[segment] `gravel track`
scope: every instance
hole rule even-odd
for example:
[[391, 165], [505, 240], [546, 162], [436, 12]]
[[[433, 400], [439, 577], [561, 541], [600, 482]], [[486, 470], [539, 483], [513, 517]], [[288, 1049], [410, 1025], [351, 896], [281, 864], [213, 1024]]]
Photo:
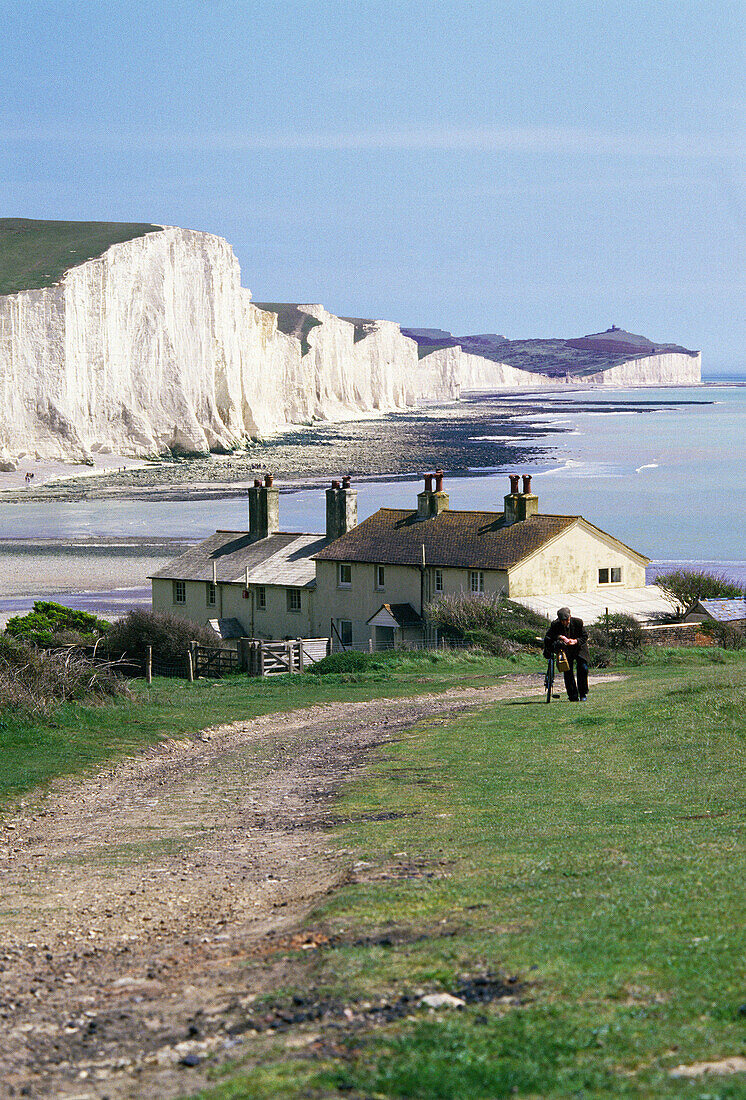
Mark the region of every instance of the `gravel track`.
[[0, 1057], [3, 1067], [0, 1097], [162, 1098], [192, 1093], [206, 1082], [203, 1061], [231, 1057], [257, 1035], [249, 1014], [255, 995], [297, 982], [303, 963], [287, 961], [288, 948], [306, 948], [310, 957], [319, 940], [301, 922], [322, 896], [349, 878], [355, 854], [334, 845], [335, 802], [342, 786], [360, 774], [371, 751], [430, 716], [453, 714], [510, 698], [541, 695], [538, 676], [511, 676], [488, 688], [466, 688], [413, 698], [323, 705], [207, 730], [194, 739], [168, 742], [81, 780], [60, 782], [38, 798], [28, 798], [0, 821], [0, 973]]

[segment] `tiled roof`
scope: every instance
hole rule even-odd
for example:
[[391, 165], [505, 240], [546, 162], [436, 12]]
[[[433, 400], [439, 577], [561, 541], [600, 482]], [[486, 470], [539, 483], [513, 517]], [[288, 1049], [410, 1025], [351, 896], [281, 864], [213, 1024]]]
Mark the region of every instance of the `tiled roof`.
[[724, 599], [703, 599], [696, 604], [693, 610], [702, 610], [712, 619], [721, 622], [731, 622], [746, 620], [746, 598], [734, 598]]
[[311, 555], [322, 548], [326, 541], [324, 537], [316, 534], [278, 533], [258, 541], [245, 532], [219, 531], [152, 574], [154, 579], [175, 579], [197, 581], [212, 581], [214, 564], [217, 581], [239, 583], [244, 580], [248, 569], [250, 583], [269, 584], [302, 587], [315, 584], [315, 567]]
[[424, 544], [426, 564], [430, 566], [504, 570], [512, 567], [577, 521], [577, 516], [540, 515], [505, 526], [504, 513], [445, 510], [435, 517], [418, 521], [417, 513], [407, 510], [383, 508], [353, 529], [315, 554], [316, 561], [369, 562], [417, 566], [422, 564], [422, 548]]

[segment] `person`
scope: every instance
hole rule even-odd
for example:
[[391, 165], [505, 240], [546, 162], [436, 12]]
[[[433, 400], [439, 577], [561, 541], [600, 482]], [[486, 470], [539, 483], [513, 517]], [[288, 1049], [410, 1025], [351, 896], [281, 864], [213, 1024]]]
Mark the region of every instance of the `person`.
[[[567, 656], [570, 668], [563, 674], [568, 697], [572, 701], [586, 701], [588, 694], [588, 663], [589, 657], [587, 632], [581, 619], [572, 616], [569, 607], [563, 607], [558, 610], [556, 619], [551, 623], [544, 640], [544, 656], [548, 660], [556, 643], [560, 643]], [[575, 676], [575, 668], [577, 668], [577, 682]]]

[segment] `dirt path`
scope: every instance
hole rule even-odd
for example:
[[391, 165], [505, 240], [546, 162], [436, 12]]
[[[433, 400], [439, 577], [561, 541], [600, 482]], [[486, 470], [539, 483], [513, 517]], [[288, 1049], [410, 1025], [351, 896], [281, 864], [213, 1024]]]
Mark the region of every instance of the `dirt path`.
[[201, 1064], [207, 1055], [230, 1057], [252, 1028], [247, 1016], [255, 996], [292, 980], [284, 954], [290, 946], [314, 948], [314, 938], [297, 930], [312, 904], [347, 877], [355, 854], [334, 847], [335, 798], [341, 786], [359, 773], [370, 751], [430, 715], [453, 713], [499, 700], [541, 694], [539, 678], [516, 675], [490, 688], [465, 688], [417, 698], [326, 705], [212, 729], [193, 740], [169, 742], [82, 782], [62, 782], [39, 800], [29, 800], [0, 825], [0, 1057], [0, 1097], [161, 1098], [192, 1093], [206, 1081]]

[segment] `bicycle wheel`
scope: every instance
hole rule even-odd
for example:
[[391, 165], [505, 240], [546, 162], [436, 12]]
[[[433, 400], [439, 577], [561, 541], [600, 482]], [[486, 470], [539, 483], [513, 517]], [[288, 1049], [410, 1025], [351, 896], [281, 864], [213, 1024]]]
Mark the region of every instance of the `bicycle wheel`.
[[554, 661], [550, 659], [548, 664], [545, 678], [546, 698], [546, 703], [551, 704], [554, 676]]

